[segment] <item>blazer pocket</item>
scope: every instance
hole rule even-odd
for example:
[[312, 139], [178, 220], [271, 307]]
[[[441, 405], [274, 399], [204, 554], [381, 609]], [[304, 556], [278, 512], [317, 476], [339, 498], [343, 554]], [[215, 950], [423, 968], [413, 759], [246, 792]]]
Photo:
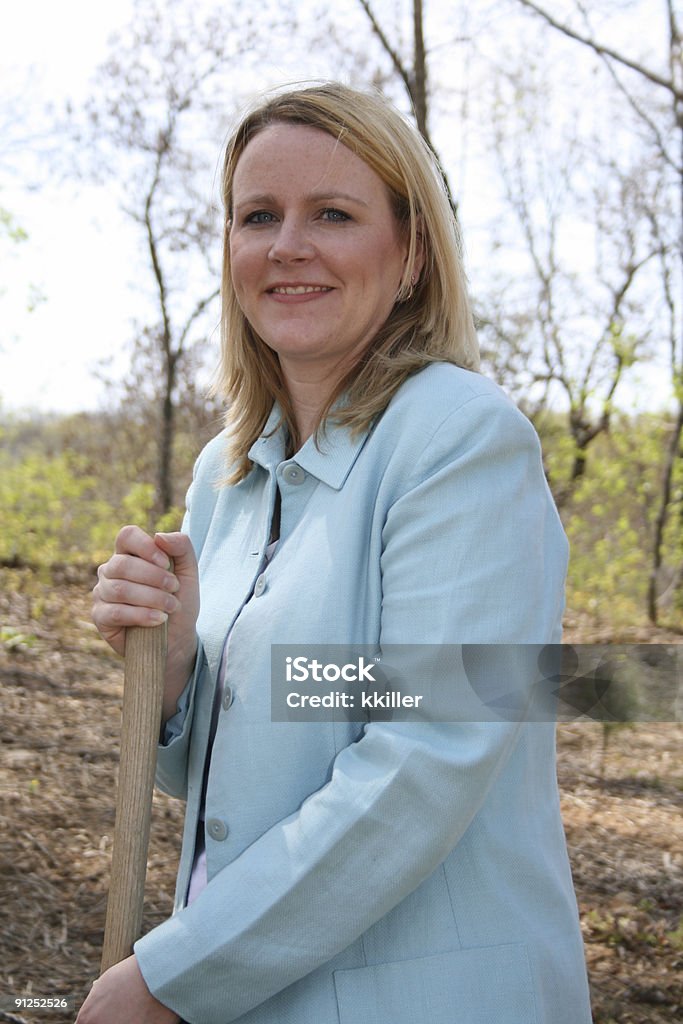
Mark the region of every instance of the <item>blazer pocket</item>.
[[526, 948], [523, 944], [509, 944], [499, 946], [460, 950], [426, 957], [359, 968], [335, 971], [334, 976], [340, 1024], [433, 1024], [537, 1024], [533, 987]]

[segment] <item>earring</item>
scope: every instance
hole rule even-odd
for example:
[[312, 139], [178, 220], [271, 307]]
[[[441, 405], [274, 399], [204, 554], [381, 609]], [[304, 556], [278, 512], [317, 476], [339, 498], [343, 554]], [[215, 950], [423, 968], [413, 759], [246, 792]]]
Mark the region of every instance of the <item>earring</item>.
[[412, 274], [410, 281], [410, 286], [409, 290], [406, 294], [402, 295], [401, 292], [401, 287], [398, 291], [396, 297], [396, 302], [407, 302], [412, 298], [417, 280], [417, 274]]

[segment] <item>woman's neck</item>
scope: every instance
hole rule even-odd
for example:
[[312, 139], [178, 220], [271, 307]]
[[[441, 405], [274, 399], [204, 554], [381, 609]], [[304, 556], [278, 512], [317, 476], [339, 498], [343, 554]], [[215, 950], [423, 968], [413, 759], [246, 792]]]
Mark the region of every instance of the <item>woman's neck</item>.
[[286, 382], [290, 397], [298, 436], [298, 447], [302, 446], [309, 437], [313, 435], [319, 424], [321, 413], [332, 393], [329, 380], [299, 380], [287, 378]]

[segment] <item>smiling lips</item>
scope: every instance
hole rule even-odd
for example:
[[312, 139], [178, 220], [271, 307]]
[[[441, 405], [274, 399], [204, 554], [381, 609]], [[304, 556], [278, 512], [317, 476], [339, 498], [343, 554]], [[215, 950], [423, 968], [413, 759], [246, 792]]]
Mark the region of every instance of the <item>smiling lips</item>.
[[270, 294], [281, 295], [304, 295], [329, 292], [333, 289], [327, 286], [303, 285], [295, 285], [291, 286], [275, 286], [268, 290]]

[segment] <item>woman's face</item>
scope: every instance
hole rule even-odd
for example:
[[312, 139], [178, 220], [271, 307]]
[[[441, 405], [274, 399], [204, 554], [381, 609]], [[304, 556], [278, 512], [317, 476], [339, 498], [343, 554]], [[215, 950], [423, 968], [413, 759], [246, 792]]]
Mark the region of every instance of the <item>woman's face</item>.
[[238, 162], [233, 181], [233, 213], [230, 231], [230, 253], [232, 280], [240, 307], [256, 333], [279, 355], [285, 380], [324, 380], [333, 386], [363, 353], [389, 315], [401, 281], [408, 252], [407, 235], [400, 230], [390, 204], [388, 190], [378, 175], [348, 148], [323, 131], [305, 126], [276, 124], [262, 130], [248, 144]]

